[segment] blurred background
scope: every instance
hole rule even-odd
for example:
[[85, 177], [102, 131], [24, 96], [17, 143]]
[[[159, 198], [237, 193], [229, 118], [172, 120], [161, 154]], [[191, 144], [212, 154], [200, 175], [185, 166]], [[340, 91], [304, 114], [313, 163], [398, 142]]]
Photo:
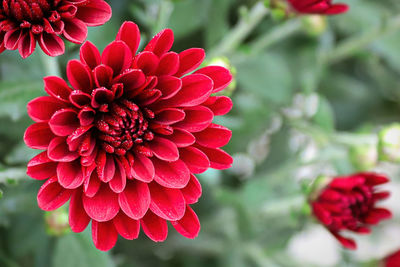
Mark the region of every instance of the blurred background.
[[[43, 212], [37, 207], [36, 194], [41, 182], [30, 180], [25, 174], [27, 161], [39, 152], [25, 148], [22, 139], [24, 131], [31, 122], [26, 113], [26, 102], [44, 93], [42, 77], [60, 72], [64, 75], [67, 61], [78, 57], [79, 46], [68, 43], [67, 53], [55, 61], [43, 55], [39, 48], [29, 59], [22, 60], [17, 52], [7, 51], [0, 55], [0, 187], [3, 195], [0, 201], [0, 267], [92, 267], [165, 266], [183, 267], [210, 266], [288, 266], [379, 266], [380, 260], [400, 247], [400, 127], [394, 123], [400, 123], [400, 2], [396, 0], [342, 0], [351, 7], [347, 14], [327, 18], [318, 16], [297, 16], [288, 12], [284, 1], [220, 0], [109, 0], [114, 12], [111, 21], [102, 27], [90, 28], [88, 39], [102, 49], [114, 39], [121, 22], [131, 20], [140, 25], [144, 44], [161, 29], [169, 27], [175, 32], [174, 52], [193, 47], [204, 47], [208, 53], [206, 64], [221, 64], [230, 68], [235, 75], [235, 82], [221, 94], [233, 97], [234, 110], [217, 121], [233, 130], [233, 138], [226, 148], [235, 160], [233, 167], [226, 171], [209, 171], [199, 176], [203, 189], [203, 195], [198, 204], [193, 206], [200, 218], [202, 229], [197, 240], [187, 240], [172, 229], [165, 243], [154, 243], [142, 234], [138, 240], [128, 241], [120, 238], [115, 248], [107, 253], [97, 251], [91, 241], [90, 231], [77, 234], [69, 232], [67, 207], [51, 212]], [[372, 235], [355, 237], [360, 248], [354, 252], [345, 251], [331, 235], [313, 219], [306, 201], [310, 183], [319, 176], [343, 175], [366, 170], [374, 170], [388, 174], [393, 180], [388, 187], [393, 196], [382, 204], [394, 211], [395, 217], [375, 227]]]

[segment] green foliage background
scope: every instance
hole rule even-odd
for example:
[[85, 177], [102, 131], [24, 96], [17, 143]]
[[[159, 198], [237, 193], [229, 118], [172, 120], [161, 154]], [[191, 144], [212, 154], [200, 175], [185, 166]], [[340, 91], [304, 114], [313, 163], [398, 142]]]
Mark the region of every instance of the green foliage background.
[[[236, 70], [236, 89], [232, 92], [224, 92], [233, 98], [234, 107], [231, 113], [217, 121], [233, 130], [232, 142], [225, 148], [236, 158], [233, 168], [226, 171], [209, 171], [199, 177], [203, 186], [203, 197], [194, 207], [202, 223], [201, 233], [196, 240], [186, 240], [172, 229], [165, 243], [153, 243], [142, 234], [137, 241], [120, 240], [112, 252], [102, 253], [93, 248], [89, 230], [79, 235], [63, 230], [66, 209], [47, 215], [36, 206], [36, 192], [42, 183], [28, 179], [25, 174], [26, 162], [38, 152], [26, 148], [22, 141], [24, 130], [32, 123], [26, 114], [26, 103], [33, 98], [44, 94], [42, 77], [57, 73], [57, 65], [64, 75], [67, 60], [78, 57], [79, 46], [68, 44], [67, 52], [56, 61], [45, 57], [39, 49], [28, 59], [22, 60], [17, 52], [7, 51], [0, 55], [0, 184], [4, 196], [0, 201], [0, 266], [13, 267], [77, 267], [180, 266], [184, 267], [209, 266], [334, 266], [378, 266], [379, 260], [400, 245], [392, 240], [380, 241], [387, 231], [400, 228], [398, 217], [400, 200], [388, 202], [397, 216], [392, 220], [376, 228], [373, 235], [356, 239], [363, 244], [357, 253], [326, 245], [335, 242], [328, 236], [315, 246], [315, 251], [333, 250], [339, 258], [332, 262], [320, 263], [297, 256], [294, 252], [305, 248], [295, 246], [293, 240], [301, 233], [317, 227], [309, 213], [304, 196], [310, 182], [320, 175], [341, 175], [363, 170], [376, 170], [390, 174], [393, 181], [392, 190], [399, 188], [398, 165], [379, 162], [376, 157], [377, 147], [377, 131], [386, 125], [400, 120], [400, 2], [396, 0], [342, 0], [352, 7], [347, 14], [326, 18], [285, 16], [281, 8], [267, 8], [272, 1], [238, 0], [109, 0], [114, 12], [111, 21], [102, 27], [90, 28], [88, 39], [102, 49], [113, 39], [123, 20], [132, 20], [140, 25], [144, 42], [164, 27], [170, 27], [175, 31], [175, 52], [191, 47], [205, 47], [209, 59], [225, 56]], [[55, 217], [62, 230], [45, 223]], [[312, 257], [322, 257], [316, 252]], [[371, 245], [375, 253], [369, 253]]]

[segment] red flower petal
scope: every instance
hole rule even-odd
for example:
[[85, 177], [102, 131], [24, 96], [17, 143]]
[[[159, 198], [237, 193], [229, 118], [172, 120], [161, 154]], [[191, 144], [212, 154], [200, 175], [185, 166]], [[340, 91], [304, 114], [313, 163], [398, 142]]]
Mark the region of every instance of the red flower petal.
[[151, 195], [151, 199], [150, 210], [155, 214], [164, 219], [169, 220], [179, 220], [184, 216], [186, 205], [183, 195], [179, 189], [175, 189], [167, 188], [161, 186], [154, 182], [149, 184], [150, 193]]
[[81, 185], [82, 185], [84, 181], [84, 177], [81, 166], [79, 162], [80, 161], [74, 161], [72, 162], [62, 162], [58, 163], [57, 170], [57, 174], [59, 183], [65, 188], [69, 189], [73, 189], [77, 188]]
[[213, 96], [209, 98], [207, 102], [203, 104], [203, 105], [207, 107], [213, 112], [215, 116], [221, 116], [226, 114], [231, 110], [233, 105], [232, 101], [229, 97], [223, 96]]
[[67, 67], [67, 76], [70, 83], [74, 89], [90, 94], [92, 90], [93, 84], [91, 73], [89, 67], [88, 67], [79, 61], [77, 60], [72, 60], [68, 62]]
[[108, 183], [114, 177], [115, 171], [115, 164], [113, 155], [111, 155], [102, 150], [100, 150], [97, 156], [96, 162], [97, 166], [97, 172], [99, 179], [105, 183]]
[[20, 29], [16, 28], [16, 29], [9, 31], [4, 35], [4, 45], [6, 49], [10, 50], [14, 50], [18, 48], [18, 45], [22, 36], [22, 32]]
[[72, 232], [79, 233], [85, 230], [90, 221], [90, 218], [86, 213], [83, 206], [82, 199], [82, 195], [81, 191], [76, 190], [72, 196], [69, 205], [69, 224], [71, 228]]
[[200, 132], [195, 133], [194, 135], [196, 139], [196, 142], [201, 145], [207, 147], [216, 148], [224, 146], [228, 143], [232, 135], [232, 132], [227, 128], [219, 125], [213, 124], [212, 124], [204, 130]]
[[54, 34], [49, 34], [45, 32], [43, 32], [40, 37], [39, 40], [39, 44], [41, 48], [47, 55], [55, 57], [64, 54], [65, 49], [65, 45], [62, 39], [58, 36]]
[[64, 204], [71, 198], [72, 190], [65, 189], [59, 185], [56, 178], [51, 178], [45, 182], [39, 190], [37, 197], [38, 204], [41, 209], [48, 211], [54, 210], [60, 207]]
[[182, 188], [186, 186], [189, 181], [190, 177], [190, 172], [188, 168], [183, 161], [179, 160], [172, 162], [167, 162], [159, 160], [154, 157], [153, 162], [155, 169], [155, 181], [162, 186], [169, 188]]
[[50, 129], [47, 123], [35, 123], [28, 127], [24, 135], [24, 141], [27, 146], [31, 148], [38, 149], [47, 149], [47, 148], [51, 141], [55, 136]]
[[68, 148], [68, 146], [66, 142], [66, 139], [62, 137], [56, 137], [50, 142], [47, 153], [49, 158], [52, 160], [60, 162], [69, 162], [73, 161], [79, 157], [79, 154], [76, 152], [71, 152]]
[[100, 53], [98, 49], [94, 44], [89, 41], [87, 41], [81, 46], [80, 51], [80, 60], [87, 65], [92, 69], [93, 69], [100, 64], [101, 64], [101, 58]]
[[126, 175], [124, 167], [116, 158], [115, 160], [116, 169], [115, 172], [114, 176], [111, 181], [110, 179], [109, 185], [112, 190], [116, 193], [121, 193], [125, 189], [126, 183]]
[[172, 30], [170, 29], [165, 29], [159, 33], [154, 37], [152, 39], [145, 48], [144, 51], [148, 51], [152, 52], [158, 56], [162, 56], [162, 55], [170, 50], [173, 44], [174, 40], [174, 35]]
[[195, 176], [191, 174], [190, 180], [186, 186], [182, 189], [181, 190], [185, 199], [185, 202], [188, 204], [192, 204], [196, 203], [201, 196], [202, 192], [202, 188], [201, 185], [198, 180]]
[[119, 234], [123, 237], [129, 240], [132, 240], [138, 238], [140, 230], [140, 224], [138, 220], [134, 220], [125, 215], [124, 213], [120, 212], [113, 220], [114, 225]]
[[190, 171], [191, 172], [197, 174], [205, 172], [210, 166], [210, 162], [207, 156], [201, 151], [200, 150], [193, 147], [187, 147], [185, 148], [181, 148], [179, 149], [180, 159], [186, 164]]
[[28, 103], [27, 108], [28, 114], [34, 121], [39, 122], [46, 122], [50, 120], [50, 119], [56, 111], [66, 107], [68, 106], [63, 102], [52, 97], [48, 96], [43, 96], [34, 99]]
[[182, 80], [178, 78], [171, 76], [160, 76], [162, 77], [158, 77], [158, 82], [157, 86], [162, 93], [162, 97], [159, 99], [168, 99], [176, 95], [182, 87]]
[[162, 104], [163, 106], [178, 107], [192, 107], [200, 104], [204, 102], [210, 96], [213, 87], [213, 83], [211, 79], [204, 75], [200, 74], [192, 74], [182, 78], [182, 87], [180, 91], [172, 98], [163, 101]]
[[87, 1], [84, 5], [80, 5], [77, 10], [76, 17], [85, 23], [86, 25], [91, 26], [99, 26], [104, 24], [111, 18], [112, 12], [111, 8], [105, 1], [101, 0], [90, 0], [92, 1]]
[[132, 175], [134, 178], [146, 183], [150, 182], [154, 179], [155, 173], [154, 165], [150, 159], [142, 155], [136, 153], [135, 158], [135, 159], [132, 165]]
[[103, 184], [95, 196], [90, 198], [85, 195], [82, 196], [84, 208], [89, 217], [98, 222], [104, 222], [109, 221], [115, 217], [119, 213], [118, 195], [111, 191], [111, 190], [107, 184]]
[[71, 18], [73, 19], [64, 20], [64, 27], [63, 36], [68, 40], [74, 43], [81, 44], [86, 39], [88, 31], [87, 28], [86, 24], [79, 19], [75, 18]]
[[47, 151], [44, 151], [36, 156], [30, 160], [27, 166], [27, 175], [28, 175], [33, 178], [38, 180], [42, 180], [47, 179], [56, 175], [56, 169], [57, 163], [48, 158], [47, 153]]
[[219, 66], [207, 66], [196, 71], [195, 73], [197, 73], [202, 74], [207, 76], [213, 80], [214, 85], [212, 93], [216, 93], [224, 89], [231, 83], [232, 79], [232, 75], [229, 70], [223, 67]]
[[158, 56], [151, 52], [146, 52], [146, 51], [138, 54], [135, 58], [133, 63], [133, 67], [139, 69], [140, 69], [147, 75], [153, 75], [156, 70], [159, 64], [159, 60]]
[[156, 115], [155, 122], [160, 123], [158, 124], [168, 125], [181, 121], [185, 118], [185, 112], [180, 109], [174, 108], [166, 108], [156, 112]]
[[94, 76], [94, 80], [97, 87], [110, 87], [111, 81], [113, 77], [113, 71], [109, 66], [105, 65], [102, 64], [95, 67], [93, 71]]
[[176, 144], [178, 148], [179, 147], [186, 147], [191, 145], [195, 143], [195, 137], [189, 132], [185, 130], [175, 128], [173, 134], [171, 135], [166, 136], [166, 138], [170, 140]]
[[191, 206], [187, 206], [185, 214], [180, 220], [176, 221], [171, 221], [172, 226], [182, 235], [187, 238], [192, 239], [196, 238], [198, 235], [200, 231], [200, 223], [198, 218], [196, 214], [190, 207]]
[[205, 57], [205, 53], [203, 49], [199, 48], [191, 48], [186, 50], [179, 53], [179, 63], [180, 61], [179, 69], [175, 75], [175, 76], [180, 77], [196, 69], [203, 61]]
[[46, 77], [42, 80], [44, 80], [44, 88], [47, 93], [51, 96], [60, 100], [64, 102], [69, 102], [69, 96], [72, 91], [72, 89], [67, 85], [66, 81], [58, 77], [54, 76], [49, 76], [51, 77]]
[[158, 66], [155, 72], [156, 76], [161, 76], [165, 75], [170, 77], [172, 77], [168, 75], [173, 75], [178, 71], [179, 67], [179, 56], [177, 53], [173, 52], [168, 52], [161, 56]]
[[155, 242], [161, 242], [166, 240], [168, 233], [168, 228], [167, 224], [165, 220], [159, 217], [150, 211], [148, 211], [145, 216], [141, 219], [141, 225], [144, 232], [149, 238]]
[[59, 136], [67, 136], [73, 133], [80, 125], [77, 115], [78, 115], [76, 111], [73, 109], [63, 109], [56, 111], [51, 118], [49, 122], [49, 125], [53, 133]]
[[130, 67], [130, 66], [132, 62], [132, 53], [129, 47], [124, 42], [120, 41], [114, 41], [109, 44], [104, 50], [102, 56], [102, 63], [112, 68], [114, 72], [114, 76], [118, 75], [119, 74], [124, 70]]
[[118, 201], [121, 208], [124, 213], [131, 218], [135, 220], [139, 220], [145, 215], [149, 208], [151, 199], [149, 189], [147, 184], [142, 182], [136, 181], [129, 181], [126, 186], [125, 190], [118, 195]]
[[24, 59], [28, 57], [34, 52], [36, 45], [36, 40], [34, 34], [30, 31], [27, 33], [23, 34], [19, 41], [18, 47], [20, 55]]
[[125, 21], [122, 25], [117, 35], [116, 40], [120, 40], [126, 43], [130, 49], [133, 56], [135, 55], [139, 46], [140, 42], [140, 32], [138, 26], [134, 23], [129, 21]]
[[214, 116], [210, 109], [207, 108], [203, 106], [194, 106], [196, 107], [186, 108], [184, 109], [185, 115], [186, 115], [184, 120], [175, 124], [174, 127], [181, 128], [190, 132], [199, 132], [205, 129], [210, 125], [212, 121]]
[[222, 170], [230, 168], [232, 166], [233, 160], [231, 156], [223, 150], [216, 148], [197, 147], [206, 154], [210, 161], [210, 167], [215, 169]]
[[177, 148], [175, 144], [167, 139], [159, 137], [156, 136], [149, 144], [150, 148], [156, 157], [157, 157], [162, 160], [169, 161], [175, 161], [179, 159], [179, 153]]
[[98, 222], [94, 220], [92, 222], [92, 237], [94, 244], [96, 248], [102, 251], [107, 251], [114, 247], [116, 243], [118, 238], [118, 234], [116, 230], [112, 221], [102, 222]]

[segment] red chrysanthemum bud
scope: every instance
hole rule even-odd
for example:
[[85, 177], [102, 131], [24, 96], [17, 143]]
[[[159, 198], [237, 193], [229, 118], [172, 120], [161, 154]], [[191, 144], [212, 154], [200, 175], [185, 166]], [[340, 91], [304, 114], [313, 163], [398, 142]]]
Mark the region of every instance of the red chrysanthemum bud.
[[74, 43], [82, 44], [87, 36], [87, 26], [97, 26], [102, 25], [110, 19], [111, 15], [111, 7], [103, 0], [77, 0], [73, 1], [67, 0], [0, 0], [0, 53], [6, 50], [13, 50], [18, 49], [20, 54], [23, 58], [27, 58], [34, 52], [37, 41], [45, 53], [50, 56], [57, 56], [63, 54], [65, 49], [64, 43], [60, 36]]
[[335, 15], [347, 12], [348, 8], [349, 7], [345, 4], [332, 4], [332, 0], [288, 0], [292, 7], [295, 11], [301, 14], [310, 14], [331, 15]]
[[197, 237], [200, 227], [199, 220], [189, 205], [197, 202], [201, 194], [201, 187], [194, 174], [202, 173], [209, 168], [224, 169], [231, 167], [232, 157], [220, 148], [228, 143], [231, 137], [231, 131], [225, 127], [212, 123], [214, 116], [227, 114], [233, 106], [230, 98], [223, 96], [210, 96], [226, 88], [232, 80], [232, 76], [226, 68], [218, 66], [208, 66], [193, 72], [203, 61], [205, 54], [202, 49], [194, 48], [178, 53], [170, 51], [173, 43], [173, 32], [169, 29], [164, 30], [154, 37], [141, 53], [136, 53], [140, 40], [140, 33], [137, 25], [131, 22], [125, 22], [120, 29], [116, 39], [105, 48], [102, 55], [92, 43], [86, 42], [80, 49], [80, 60], [71, 60], [67, 66], [67, 76], [71, 87], [63, 79], [56, 77], [44, 78], [45, 89], [49, 96], [42, 96], [31, 101], [28, 105], [28, 114], [36, 122], [26, 130], [24, 140], [29, 147], [46, 150], [29, 161], [27, 172], [34, 179], [47, 180], [38, 193], [38, 205], [45, 210], [55, 210], [69, 200], [69, 220], [72, 230], [76, 232], [83, 231], [91, 220], [93, 240], [98, 249], [109, 250], [115, 245], [118, 234], [128, 239], [138, 238], [140, 226], [148, 237], [157, 242], [167, 239], [168, 220], [180, 234], [189, 238]]
[[395, 252], [386, 257], [383, 261], [383, 266], [386, 267], [400, 267], [400, 250], [399, 250]]
[[386, 183], [389, 181], [385, 176], [373, 173], [364, 172], [344, 177], [336, 177], [319, 193], [315, 200], [311, 201], [313, 212], [318, 219], [337, 239], [343, 246], [349, 249], [356, 249], [356, 244], [354, 240], [342, 236], [342, 231], [346, 230], [362, 234], [366, 234], [370, 233], [370, 226], [378, 224], [381, 220], [391, 218], [392, 215], [390, 211], [384, 208], [376, 207], [377, 201], [385, 199], [389, 196], [389, 192], [377, 190], [376, 186]]

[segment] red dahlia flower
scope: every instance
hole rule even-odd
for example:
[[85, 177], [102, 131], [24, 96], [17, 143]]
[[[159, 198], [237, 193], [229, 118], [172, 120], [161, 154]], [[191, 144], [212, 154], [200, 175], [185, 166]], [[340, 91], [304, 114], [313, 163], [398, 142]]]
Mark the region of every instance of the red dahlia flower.
[[57, 56], [63, 54], [65, 49], [64, 43], [60, 36], [62, 36], [69, 41], [80, 44], [87, 38], [87, 26], [98, 26], [103, 24], [109, 20], [112, 12], [110, 6], [103, 0], [0, 0], [0, 53], [6, 50], [13, 50], [18, 49], [20, 54], [23, 58], [27, 58], [34, 52], [37, 41], [45, 53], [50, 56]]
[[380, 200], [385, 199], [389, 196], [389, 192], [377, 190], [375, 186], [389, 182], [385, 176], [373, 173], [359, 173], [345, 177], [336, 177], [325, 187], [316, 199], [311, 202], [314, 214], [318, 219], [338, 240], [343, 246], [349, 249], [356, 249], [356, 244], [354, 240], [342, 236], [341, 231], [346, 230], [362, 234], [366, 234], [370, 233], [370, 226], [378, 224], [381, 220], [391, 218], [391, 212], [384, 208], [376, 207], [376, 202]]
[[296, 12], [303, 14], [311, 14], [330, 15], [334, 15], [342, 13], [347, 12], [348, 8], [349, 7], [345, 4], [332, 4], [332, 0], [288, 0], [291, 5]]
[[197, 48], [188, 49], [180, 53], [170, 52], [173, 42], [173, 32], [169, 29], [164, 30], [154, 37], [142, 52], [136, 53], [140, 40], [140, 33], [137, 25], [131, 22], [125, 22], [120, 29], [116, 39], [106, 47], [101, 55], [93, 43], [87, 42], [80, 49], [80, 60], [71, 60], [67, 66], [67, 76], [72, 89], [63, 79], [56, 77], [44, 78], [45, 89], [49, 96], [42, 96], [31, 101], [28, 105], [28, 114], [36, 122], [26, 130], [24, 140], [29, 147], [47, 150], [34, 157], [28, 164], [27, 174], [35, 179], [47, 180], [38, 192], [38, 205], [45, 210], [55, 210], [69, 200], [69, 221], [73, 232], [82, 232], [91, 220], [94, 245], [101, 250], [109, 250], [115, 245], [118, 234], [128, 239], [138, 238], [140, 225], [147, 236], [155, 241], [164, 241], [167, 236], [167, 220], [171, 223], [179, 233], [188, 238], [196, 237], [200, 229], [198, 218], [189, 205], [197, 202], [201, 194], [201, 187], [194, 174], [202, 173], [209, 168], [224, 169], [231, 167], [232, 157], [219, 148], [229, 143], [231, 131], [225, 127], [212, 123], [214, 116], [227, 114], [233, 105], [229, 97], [211, 95], [227, 87], [233, 77], [227, 69], [217, 66], [208, 66], [189, 74], [201, 64], [205, 56], [204, 50]]

